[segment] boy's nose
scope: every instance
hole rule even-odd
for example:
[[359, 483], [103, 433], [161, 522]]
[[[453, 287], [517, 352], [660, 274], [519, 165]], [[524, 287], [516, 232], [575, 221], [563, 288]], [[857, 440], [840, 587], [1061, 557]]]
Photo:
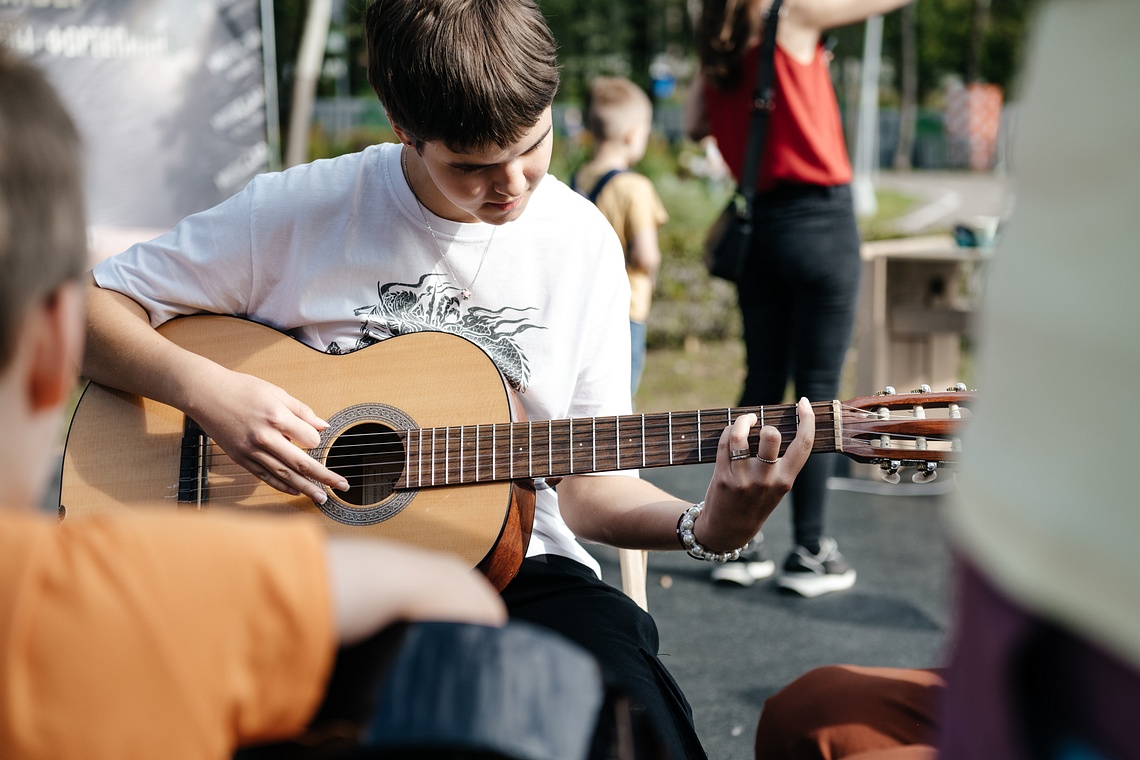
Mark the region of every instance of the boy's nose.
[[527, 182], [522, 162], [513, 161], [507, 163], [496, 179], [495, 190], [502, 195], [515, 199], [525, 191]]

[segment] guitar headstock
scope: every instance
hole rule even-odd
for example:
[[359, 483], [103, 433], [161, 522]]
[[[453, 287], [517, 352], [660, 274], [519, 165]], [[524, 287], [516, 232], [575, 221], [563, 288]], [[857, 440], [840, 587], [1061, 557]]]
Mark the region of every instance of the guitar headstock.
[[851, 399], [842, 404], [840, 448], [844, 454], [858, 461], [880, 465], [880, 476], [888, 482], [896, 483], [900, 481], [899, 470], [910, 465], [915, 467], [914, 482], [929, 482], [936, 477], [938, 467], [958, 460], [961, 452], [960, 434], [970, 416], [970, 407], [976, 395], [960, 383], [943, 393], [932, 392], [927, 384], [909, 393], [898, 394], [889, 386], [880, 394]]

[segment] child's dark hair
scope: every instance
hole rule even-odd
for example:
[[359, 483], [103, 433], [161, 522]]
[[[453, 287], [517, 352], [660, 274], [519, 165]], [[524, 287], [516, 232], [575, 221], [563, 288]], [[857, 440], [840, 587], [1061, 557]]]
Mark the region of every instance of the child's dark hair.
[[555, 41], [537, 5], [530, 0], [375, 0], [366, 11], [364, 25], [368, 51], [368, 78], [391, 119], [418, 142], [439, 140], [450, 149], [459, 152], [495, 145], [504, 147], [521, 139], [552, 102], [559, 83]]

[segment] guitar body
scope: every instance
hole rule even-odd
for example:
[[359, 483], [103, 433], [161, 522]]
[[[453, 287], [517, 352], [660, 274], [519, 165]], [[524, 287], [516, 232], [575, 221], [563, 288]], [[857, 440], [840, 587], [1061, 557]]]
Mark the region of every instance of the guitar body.
[[[479, 568], [501, 589], [514, 575], [525, 553], [533, 519], [534, 491], [528, 481], [502, 481], [426, 488], [372, 491], [351, 488], [345, 495], [330, 491], [329, 504], [320, 509], [304, 496], [288, 497], [251, 476], [208, 442], [187, 454], [187, 420], [180, 410], [92, 383], [85, 390], [71, 422], [64, 454], [60, 506], [66, 519], [127, 510], [207, 511], [220, 508], [265, 512], [305, 512], [317, 516], [333, 534], [368, 535], [458, 555]], [[353, 435], [384, 451], [388, 468], [399, 469], [404, 456], [393, 431], [447, 425], [485, 425], [510, 422], [519, 410], [492, 361], [475, 345], [452, 334], [426, 332], [394, 337], [363, 350], [340, 356], [321, 353], [263, 325], [230, 317], [200, 316], [173, 320], [158, 330], [173, 342], [233, 370], [264, 378], [305, 403], [332, 425], [314, 456], [322, 460]], [[187, 488], [187, 465], [195, 465], [190, 481], [194, 488]]]

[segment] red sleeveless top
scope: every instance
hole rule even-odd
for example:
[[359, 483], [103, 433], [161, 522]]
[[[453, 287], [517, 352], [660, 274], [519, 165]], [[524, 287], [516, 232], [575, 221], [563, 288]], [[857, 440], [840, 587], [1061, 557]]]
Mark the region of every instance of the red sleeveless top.
[[[777, 44], [774, 59], [775, 79], [774, 108], [769, 117], [766, 141], [757, 187], [768, 190], [780, 181], [821, 185], [847, 184], [852, 180], [852, 172], [846, 149], [838, 105], [825, 56], [821, 45], [810, 63], [804, 64], [793, 58]], [[732, 90], [720, 90], [707, 84], [704, 88], [710, 131], [733, 174], [739, 179], [743, 166], [750, 121], [752, 95], [755, 85], [759, 47], [754, 47], [743, 57], [741, 78]]]

